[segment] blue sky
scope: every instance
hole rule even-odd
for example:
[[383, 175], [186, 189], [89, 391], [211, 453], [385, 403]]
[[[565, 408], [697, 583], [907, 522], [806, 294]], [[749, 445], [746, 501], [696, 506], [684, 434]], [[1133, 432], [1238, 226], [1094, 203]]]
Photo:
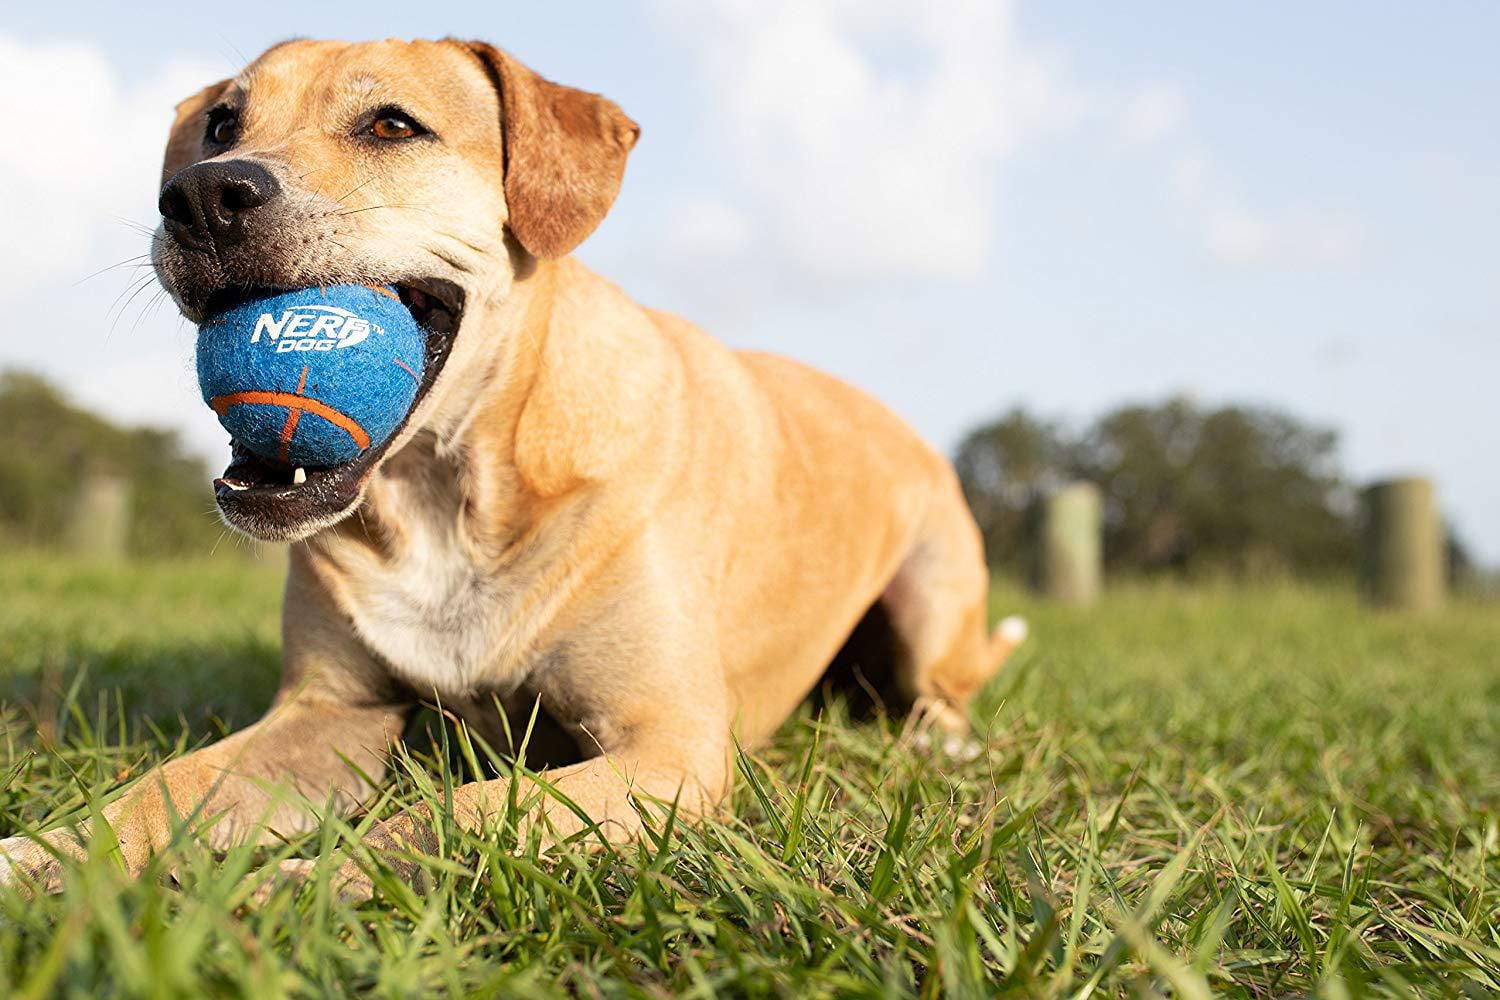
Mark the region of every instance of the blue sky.
[[1500, 558], [1500, 187], [1499, 5], [1485, 4], [1266, 3], [1245, 5], [737, 0], [524, 4], [443, 2], [325, 6], [265, 0], [252, 5], [28, 4], [0, 21], [0, 112], [23, 136], [0, 152], [11, 239], [0, 250], [0, 364], [44, 369], [82, 400], [130, 420], [174, 423], [202, 451], [218, 456], [223, 434], [192, 393], [191, 331], [145, 290], [122, 311], [111, 306], [137, 274], [128, 268], [79, 279], [142, 250], [145, 240], [120, 219], [153, 225], [155, 171], [172, 103], [285, 36], [477, 36], [504, 46], [547, 76], [611, 95], [644, 127], [618, 206], [580, 256], [645, 302], [688, 315], [733, 344], [779, 350], [832, 370], [880, 395], [938, 445], [951, 449], [966, 428], [1015, 404], [1081, 423], [1112, 405], [1185, 392], [1204, 402], [1275, 403], [1342, 431], [1346, 466], [1358, 480], [1405, 470], [1432, 474], [1461, 535], [1491, 564]]

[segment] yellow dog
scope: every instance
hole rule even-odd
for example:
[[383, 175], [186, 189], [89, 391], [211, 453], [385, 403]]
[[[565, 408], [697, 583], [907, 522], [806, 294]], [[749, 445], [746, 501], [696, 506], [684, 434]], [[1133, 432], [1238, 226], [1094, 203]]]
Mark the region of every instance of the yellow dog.
[[[773, 355], [732, 352], [685, 320], [644, 308], [566, 256], [599, 225], [614, 199], [639, 128], [609, 99], [549, 82], [487, 43], [289, 41], [180, 104], [166, 151], [154, 266], [185, 316], [194, 321], [244, 290], [358, 282], [391, 283], [429, 334], [427, 373], [415, 408], [390, 443], [342, 467], [292, 471], [238, 450], [215, 489], [224, 521], [252, 537], [292, 542], [285, 599], [283, 684], [268, 715], [247, 729], [156, 769], [105, 810], [131, 872], [167, 841], [177, 816], [199, 816], [213, 845], [301, 832], [315, 821], [307, 802], [353, 809], [368, 799], [414, 703], [435, 695], [505, 747], [497, 703], [523, 723], [538, 703], [545, 717], [526, 758], [612, 838], [638, 830], [637, 795], [677, 801], [689, 815], [712, 807], [730, 786], [732, 741], [762, 742], [814, 687], [861, 621], [879, 632], [878, 650], [892, 694], [942, 728], [949, 752], [968, 746], [967, 704], [1020, 636], [986, 631], [987, 574], [978, 533], [949, 464], [877, 401], [835, 379]], [[0, 841], [1, 874], [58, 884], [57, 854], [78, 853], [85, 829]], [[408, 812], [376, 827], [370, 842], [395, 853], [435, 849], [429, 816]], [[469, 783], [454, 794], [456, 821], [474, 827], [506, 800], [509, 780]], [[584, 821], [549, 797], [534, 813], [565, 835]], [[345, 889], [360, 891], [358, 869], [344, 868]]]

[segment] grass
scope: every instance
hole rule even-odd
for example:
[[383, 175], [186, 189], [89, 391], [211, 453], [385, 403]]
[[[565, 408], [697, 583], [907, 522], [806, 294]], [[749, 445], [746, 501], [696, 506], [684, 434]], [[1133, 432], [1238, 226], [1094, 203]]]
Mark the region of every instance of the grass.
[[[990, 751], [972, 765], [935, 764], [895, 742], [895, 722], [851, 725], [839, 710], [791, 719], [775, 742], [742, 759], [730, 821], [666, 828], [637, 847], [540, 857], [504, 824], [481, 838], [448, 831], [453, 849], [431, 868], [436, 891], [423, 898], [398, 889], [356, 908], [331, 900], [325, 884], [247, 908], [256, 863], [335, 848], [359, 829], [331, 822], [304, 843], [216, 856], [187, 842], [167, 853], [146, 880], [128, 883], [102, 855], [78, 867], [64, 895], [31, 901], [0, 890], [0, 995], [12, 997], [349, 995], [822, 996], [1328, 995], [1485, 996], [1500, 991], [1500, 620], [1494, 606], [1463, 603], [1424, 621], [1364, 612], [1344, 591], [1285, 586], [1248, 589], [1127, 586], [1087, 613], [1035, 604], [1018, 592], [997, 594], [997, 607], [1027, 613], [1035, 634], [978, 706]], [[45, 826], [116, 790], [150, 765], [252, 720], [275, 687], [279, 567], [208, 563], [95, 569], [26, 556], [6, 559], [0, 578], [0, 835]], [[415, 729], [376, 815], [423, 798], [438, 803], [455, 776], [493, 766], [431, 713]]]

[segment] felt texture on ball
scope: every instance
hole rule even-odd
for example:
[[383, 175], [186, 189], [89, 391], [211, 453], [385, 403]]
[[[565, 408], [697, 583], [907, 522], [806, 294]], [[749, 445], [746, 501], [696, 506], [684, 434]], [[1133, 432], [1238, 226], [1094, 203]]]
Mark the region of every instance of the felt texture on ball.
[[273, 293], [246, 301], [206, 318], [199, 328], [196, 357], [200, 393], [236, 442], [263, 459], [295, 466], [329, 466], [351, 461], [367, 449], [383, 444], [399, 427], [415, 401], [425, 365], [425, 334], [391, 287], [340, 285]]

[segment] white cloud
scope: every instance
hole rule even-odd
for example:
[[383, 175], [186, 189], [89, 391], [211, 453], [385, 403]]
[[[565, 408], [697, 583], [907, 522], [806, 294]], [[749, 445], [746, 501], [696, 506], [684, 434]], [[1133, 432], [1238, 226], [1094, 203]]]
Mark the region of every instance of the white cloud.
[[1227, 263], [1251, 265], [1336, 265], [1349, 263], [1358, 256], [1364, 236], [1358, 226], [1347, 221], [1325, 216], [1292, 217], [1273, 221], [1231, 207], [1214, 212], [1204, 221], [1204, 238], [1207, 249], [1218, 259]]
[[1233, 262], [1247, 262], [1263, 259], [1276, 242], [1274, 229], [1263, 220], [1240, 211], [1224, 211], [1209, 219], [1205, 228], [1205, 237], [1208, 248], [1220, 259]]
[[901, 277], [967, 279], [984, 272], [1000, 224], [1001, 167], [1019, 148], [1049, 131], [1072, 127], [1096, 153], [1114, 136], [1159, 158], [1192, 238], [1213, 258], [1231, 266], [1329, 266], [1356, 259], [1365, 240], [1362, 226], [1321, 211], [1260, 210], [1238, 192], [1235, 181], [1193, 133], [1188, 90], [1168, 78], [1093, 89], [1073, 78], [1056, 55], [1016, 36], [1009, 4], [1000, 0], [941, 0], [924, 4], [889, 0], [654, 0], [658, 20], [698, 59], [714, 128], [735, 169], [736, 197], [681, 197], [668, 219], [668, 249], [684, 259], [734, 256], [755, 273], [780, 266], [816, 284]]
[[1159, 140], [1179, 130], [1186, 120], [1188, 104], [1185, 94], [1178, 86], [1170, 83], [1154, 83], [1141, 87], [1127, 102], [1121, 113], [1121, 126], [1127, 138], [1140, 142]]
[[720, 258], [733, 255], [746, 249], [752, 238], [752, 225], [738, 207], [726, 199], [709, 195], [692, 195], [679, 198], [670, 208], [666, 224], [668, 248], [683, 258], [711, 257]]
[[1008, 5], [994, 0], [945, 0], [924, 4], [879, 0], [659, 0], [659, 18], [701, 59], [716, 112], [767, 240], [799, 270], [825, 282], [896, 275], [970, 278], [984, 269], [994, 235], [1001, 162], [1028, 134], [1076, 119], [1080, 103], [1053, 62], [1021, 48], [1014, 37]]
[[231, 71], [223, 63], [189, 56], [165, 62], [130, 84], [99, 48], [87, 43], [27, 43], [0, 34], [0, 118], [26, 131], [0, 144], [0, 190], [5, 191], [6, 237], [0, 244], [0, 302], [6, 303], [0, 327], [0, 366], [36, 370], [60, 383], [74, 400], [121, 420], [177, 428], [197, 450], [222, 453], [225, 436], [198, 398], [192, 371], [192, 334], [170, 304], [159, 302], [151, 272], [135, 262], [89, 277], [148, 250], [148, 239], [134, 226], [154, 227], [161, 156], [176, 103]]
[[1184, 123], [1178, 128], [1185, 138], [1170, 162], [1168, 173], [1171, 189], [1197, 241], [1209, 255], [1221, 263], [1237, 266], [1323, 267], [1347, 265], [1359, 259], [1369, 239], [1365, 228], [1359, 221], [1319, 208], [1296, 208], [1270, 212], [1251, 207], [1234, 181], [1212, 155], [1191, 139], [1188, 127]]
[[155, 195], [162, 152], [174, 104], [224, 74], [223, 68], [200, 58], [169, 61], [138, 84], [127, 86], [99, 49], [87, 43], [26, 43], [0, 34], [0, 118], [26, 131], [0, 144], [0, 189], [6, 192], [7, 238], [0, 242], [0, 300], [33, 291], [38, 284], [57, 279], [76, 280], [142, 249], [142, 241], [122, 220], [155, 225]]

